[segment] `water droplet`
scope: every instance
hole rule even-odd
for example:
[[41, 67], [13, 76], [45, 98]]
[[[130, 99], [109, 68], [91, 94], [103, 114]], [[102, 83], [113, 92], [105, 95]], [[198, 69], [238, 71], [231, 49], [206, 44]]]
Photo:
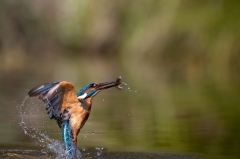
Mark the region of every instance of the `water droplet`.
[[85, 151], [86, 150], [83, 146], [82, 149], [82, 151]]
[[104, 102], [104, 99], [103, 100]]
[[101, 152], [98, 151], [97, 154], [99, 157], [101, 154]]
[[87, 135], [84, 135], [84, 138], [87, 138]]

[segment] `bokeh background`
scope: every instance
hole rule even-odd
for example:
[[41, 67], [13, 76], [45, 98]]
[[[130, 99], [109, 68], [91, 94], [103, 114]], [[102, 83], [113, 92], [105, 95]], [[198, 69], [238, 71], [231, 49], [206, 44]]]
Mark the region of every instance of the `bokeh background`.
[[[79, 136], [78, 147], [103, 147], [111, 151], [151, 152], [162, 153], [200, 154], [217, 157], [240, 158], [240, 22], [240, 1], [234, 0], [206, 0], [202, 1], [180, 0], [144, 0], [132, 1], [100, 0], [96, 1], [92, 0], [0, 0], [0, 7], [0, 145], [0, 149], [37, 149], [42, 148], [22, 132], [18, 124], [20, 120], [19, 113], [16, 107], [21, 104], [29, 89], [39, 84], [46, 82], [67, 80], [75, 84], [76, 91], [86, 84], [92, 82], [100, 82], [115, 80], [117, 76], [121, 75], [132, 91], [120, 91], [116, 89], [107, 90], [94, 98], [92, 111], [89, 120]], [[43, 105], [39, 104], [37, 113], [28, 117], [43, 129], [48, 125], [47, 133], [52, 138], [61, 140], [60, 131], [54, 121], [48, 119]], [[41, 127], [42, 120], [46, 124]]]

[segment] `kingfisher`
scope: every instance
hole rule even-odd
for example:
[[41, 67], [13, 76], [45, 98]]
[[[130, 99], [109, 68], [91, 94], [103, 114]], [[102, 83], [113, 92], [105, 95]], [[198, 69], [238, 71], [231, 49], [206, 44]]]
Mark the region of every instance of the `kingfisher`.
[[65, 150], [66, 150], [69, 157], [73, 159], [76, 154], [77, 142], [77, 136], [84, 125], [88, 119], [91, 111], [92, 102], [92, 98], [97, 95], [100, 91], [108, 89], [114, 87], [121, 89], [122, 79], [120, 75], [116, 81], [107, 82], [99, 83], [90, 83], [84, 86], [79, 90], [77, 94], [75, 92], [74, 85], [70, 82], [64, 81], [47, 83], [39, 85], [31, 89], [28, 93], [28, 97], [36, 97], [44, 102], [48, 114], [50, 119], [55, 119], [62, 132], [62, 136], [64, 143]]

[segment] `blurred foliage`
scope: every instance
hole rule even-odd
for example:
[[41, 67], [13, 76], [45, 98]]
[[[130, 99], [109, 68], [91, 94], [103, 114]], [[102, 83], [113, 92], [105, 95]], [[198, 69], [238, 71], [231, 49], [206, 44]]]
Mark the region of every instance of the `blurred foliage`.
[[[103, 0], [96, 1], [90, 0], [40, 0], [2, 0], [0, 4], [0, 112], [0, 125], [4, 127], [0, 132], [1, 144], [23, 142], [19, 140], [18, 136], [22, 136], [16, 122], [7, 123], [9, 114], [15, 111], [15, 106], [20, 103], [29, 89], [39, 83], [53, 81], [68, 80], [74, 83], [78, 90], [83, 84], [93, 81], [103, 81], [116, 78], [117, 75], [122, 75], [125, 82], [133, 89], [139, 89], [138, 93], [131, 93], [110, 91], [111, 94], [98, 95], [94, 101], [95, 105], [89, 123], [95, 130], [100, 132], [98, 137], [89, 139], [89, 144], [99, 144], [119, 150], [192, 153], [215, 154], [226, 156], [239, 156], [240, 140], [239, 136], [240, 94], [240, 22], [237, 17], [240, 13], [240, 1], [234, 0], [207, 0], [201, 1], [179, 0], [172, 1], [162, 0], [115, 1]], [[103, 102], [102, 98], [106, 98], [108, 102]]]

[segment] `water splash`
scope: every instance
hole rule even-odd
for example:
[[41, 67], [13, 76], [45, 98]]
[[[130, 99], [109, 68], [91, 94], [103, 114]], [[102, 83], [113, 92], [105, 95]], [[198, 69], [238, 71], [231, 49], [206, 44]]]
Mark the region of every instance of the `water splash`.
[[[41, 152], [49, 154], [54, 153], [55, 155], [53, 156], [57, 159], [68, 159], [67, 151], [65, 150], [64, 145], [63, 143], [57, 140], [52, 139], [47, 135], [46, 131], [46, 127], [43, 127], [43, 129], [38, 129], [38, 127], [42, 127], [30, 120], [32, 116], [34, 116], [34, 111], [39, 111], [38, 106], [38, 104], [31, 101], [29, 103], [28, 99], [30, 99], [27, 95], [21, 104], [17, 106], [17, 109], [19, 112], [20, 119], [19, 124], [20, 128], [21, 128], [25, 135], [29, 136], [31, 139], [35, 140], [35, 143], [43, 148], [41, 151]], [[76, 157], [79, 158], [82, 156], [82, 155], [79, 150], [76, 150]], [[46, 123], [44, 122], [40, 124], [43, 125]]]
[[[121, 85], [118, 86], [117, 88], [124, 91], [128, 91], [128, 92], [135, 92], [135, 93], [138, 92], [138, 90], [133, 90], [130, 87], [127, 87], [127, 83], [123, 82], [121, 83]], [[124, 85], [124, 86], [121, 86]], [[126, 87], [127, 87], [127, 88]]]
[[103, 148], [98, 147], [94, 148], [97, 150], [97, 154], [96, 152], [97, 156], [100, 156], [102, 154]]

